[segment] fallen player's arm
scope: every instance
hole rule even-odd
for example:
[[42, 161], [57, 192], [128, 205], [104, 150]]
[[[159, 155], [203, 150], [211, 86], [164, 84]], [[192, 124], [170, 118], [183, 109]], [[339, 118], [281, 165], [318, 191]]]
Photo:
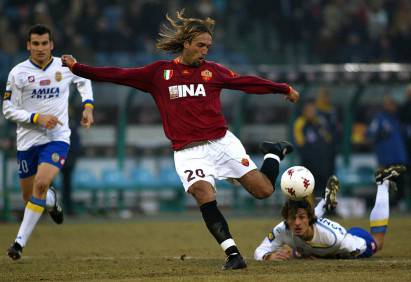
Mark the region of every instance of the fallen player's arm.
[[263, 256], [263, 260], [269, 261], [278, 260], [287, 260], [291, 258], [292, 256], [292, 250], [289, 246], [285, 245], [284, 246], [280, 248], [280, 249], [274, 252], [268, 253]]

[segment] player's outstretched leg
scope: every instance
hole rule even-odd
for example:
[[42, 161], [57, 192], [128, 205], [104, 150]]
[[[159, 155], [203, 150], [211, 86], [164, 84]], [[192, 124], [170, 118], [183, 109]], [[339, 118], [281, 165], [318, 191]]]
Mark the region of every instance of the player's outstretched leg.
[[323, 217], [325, 212], [327, 211], [328, 212], [332, 211], [336, 208], [337, 204], [337, 193], [340, 189], [340, 186], [338, 178], [334, 175], [333, 175], [328, 178], [327, 184], [325, 188], [324, 198], [322, 198], [315, 208], [315, 215], [318, 217]]
[[21, 258], [22, 251], [35, 226], [40, 218], [45, 208], [46, 200], [37, 198], [32, 196], [25, 208], [23, 219], [21, 224], [16, 238], [7, 252], [8, 256], [14, 260], [17, 260]]
[[223, 270], [240, 269], [246, 267], [246, 264], [237, 247], [230, 233], [228, 225], [224, 217], [220, 211], [217, 206], [217, 202], [214, 200], [210, 202], [205, 203], [200, 206], [200, 210], [207, 227], [210, 232], [227, 255], [226, 261], [223, 267]]
[[54, 187], [50, 186], [47, 193], [47, 197], [46, 204], [48, 212], [53, 220], [56, 224], [62, 224], [64, 220], [63, 210], [58, 200], [57, 193]]
[[264, 154], [264, 161], [260, 170], [270, 181], [275, 188], [275, 182], [279, 172], [279, 165], [280, 161], [284, 159], [285, 156], [293, 151], [293, 147], [291, 143], [285, 141], [275, 142], [277, 143], [265, 141], [259, 146], [261, 150]]
[[383, 246], [385, 234], [388, 226], [389, 216], [389, 188], [396, 188], [395, 182], [396, 178], [402, 173], [406, 170], [405, 166], [400, 165], [390, 166], [390, 167], [377, 170], [375, 174], [375, 180], [377, 185], [378, 185], [375, 203], [370, 215], [370, 229], [371, 233], [377, 244], [378, 250], [382, 250]]
[[202, 181], [197, 181], [189, 187], [188, 191], [196, 200], [201, 212], [204, 221], [209, 231], [226, 254], [227, 258], [222, 270], [239, 269], [247, 267], [234, 240], [230, 233], [228, 224], [218, 207], [215, 195], [215, 190], [210, 182]]
[[386, 180], [390, 180], [392, 184], [391, 183], [392, 189], [396, 189], [396, 187], [392, 185], [396, 184], [397, 177], [402, 173], [406, 171], [406, 167], [402, 165], [394, 165], [387, 168], [381, 168], [376, 170], [375, 175], [375, 180], [377, 185], [381, 184]]
[[325, 210], [329, 212], [334, 210], [336, 208], [337, 204], [337, 193], [340, 189], [340, 184], [338, 179], [335, 175], [331, 175], [327, 181], [327, 183], [325, 191], [325, 197], [324, 195], [325, 201], [325, 207], [324, 205]]
[[275, 142], [263, 141], [260, 147], [261, 151], [265, 154], [272, 154], [277, 155], [282, 161], [286, 155], [290, 153], [293, 152], [294, 149], [291, 143], [284, 141]]

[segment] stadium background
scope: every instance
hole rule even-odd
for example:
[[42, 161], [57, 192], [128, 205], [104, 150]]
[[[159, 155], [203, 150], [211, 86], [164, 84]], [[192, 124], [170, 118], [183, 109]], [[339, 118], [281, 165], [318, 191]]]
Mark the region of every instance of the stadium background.
[[[46, 23], [54, 29], [55, 56], [71, 53], [81, 62], [97, 65], [140, 66], [157, 59], [171, 58], [156, 51], [154, 46], [159, 27], [166, 13], [173, 15], [176, 10], [184, 7], [188, 16], [211, 17], [217, 21], [213, 46], [207, 58], [228, 66], [239, 73], [257, 74], [275, 81], [286, 81], [300, 91], [303, 101], [315, 97], [321, 87], [329, 87], [343, 133], [338, 143], [337, 173], [343, 185], [343, 195], [347, 196], [345, 215], [362, 216], [372, 202], [375, 190], [372, 176], [376, 163], [371, 144], [365, 137], [364, 132], [372, 117], [381, 107], [383, 95], [390, 94], [401, 104], [404, 100], [404, 90], [411, 77], [411, 17], [411, 1], [378, 0], [288, 1], [213, 0], [191, 1], [178, 0], [166, 1], [149, 0], [133, 1], [58, 1], [14, 1], [2, 0], [0, 4], [0, 86], [4, 88], [8, 73], [15, 64], [27, 58], [25, 39], [27, 28], [34, 23]], [[136, 214], [155, 214], [159, 212], [184, 211], [195, 206], [194, 200], [186, 196], [175, 173], [170, 146], [162, 131], [160, 117], [150, 96], [129, 88], [107, 84], [93, 83], [95, 98], [95, 125], [89, 130], [79, 129], [82, 145], [73, 179], [74, 196], [77, 212], [85, 214], [112, 213], [127, 217]], [[257, 145], [263, 140], [290, 139], [291, 127], [302, 103], [296, 106], [287, 104], [278, 96], [245, 95], [226, 90], [222, 96], [223, 109], [231, 130], [237, 134], [258, 165], [261, 161]], [[15, 127], [0, 116], [1, 176], [2, 183], [0, 208], [4, 220], [15, 220], [15, 214], [24, 208], [19, 192], [15, 158]], [[270, 212], [283, 201], [279, 192], [265, 201], [255, 201], [242, 189], [235, 188], [223, 182], [218, 182], [219, 202], [223, 206], [238, 213], [257, 214]], [[72, 94], [75, 107], [73, 118], [78, 119], [80, 111], [80, 99]], [[298, 155], [294, 154], [281, 168], [298, 163]], [[55, 186], [59, 187], [61, 180], [57, 179]]]
[[[23, 259], [16, 263], [3, 254], [0, 258], [0, 281], [294, 281], [298, 280], [311, 281], [410, 281], [411, 249], [409, 234], [411, 223], [408, 213], [392, 212], [384, 250], [371, 259], [345, 261], [327, 260], [260, 263], [252, 260], [253, 251], [265, 234], [279, 219], [279, 209], [282, 199], [278, 190], [269, 200], [255, 201], [243, 190], [218, 182], [218, 200], [230, 224], [230, 229], [248, 263], [246, 271], [228, 272], [219, 271], [224, 255], [207, 232], [201, 217], [190, 198], [186, 196], [174, 172], [172, 153], [161, 129], [160, 118], [149, 95], [124, 87], [107, 84], [93, 83], [96, 103], [95, 126], [89, 130], [80, 130], [82, 146], [74, 178], [74, 195], [78, 216], [67, 218], [63, 226], [55, 226], [47, 216], [43, 216], [24, 252]], [[25, 37], [27, 28], [34, 23], [46, 23], [54, 28], [55, 56], [70, 52], [82, 62], [99, 65], [138, 66], [158, 59], [171, 57], [156, 52], [154, 47], [159, 25], [167, 11], [172, 16], [175, 10], [185, 7], [189, 16], [210, 16], [217, 20], [215, 39], [209, 57], [241, 73], [259, 74], [270, 79], [288, 82], [301, 92], [303, 101], [314, 97], [322, 86], [328, 87], [344, 133], [338, 144], [339, 151], [337, 173], [344, 187], [339, 206], [343, 206], [342, 195], [348, 198], [344, 215], [336, 220], [346, 226], [369, 226], [366, 210], [371, 204], [376, 191], [371, 177], [376, 164], [371, 144], [364, 137], [364, 131], [374, 113], [380, 109], [383, 95], [387, 93], [403, 104], [405, 86], [411, 78], [411, 4], [409, 0], [275, 0], [271, 1], [231, 0], [172, 0], [168, 1], [152, 0], [116, 1], [94, 0], [52, 0], [44, 1], [0, 0], [0, 87], [4, 88], [8, 73], [13, 66], [26, 58]], [[224, 112], [232, 129], [240, 138], [257, 163], [262, 162], [257, 147], [263, 139], [289, 139], [292, 123], [302, 103], [295, 106], [284, 102], [280, 96], [257, 96], [226, 92], [222, 97]], [[5, 250], [18, 229], [23, 206], [17, 181], [15, 154], [15, 127], [0, 115], [0, 249]], [[73, 99], [76, 120], [81, 110], [78, 97]], [[295, 153], [282, 167], [299, 162]], [[357, 215], [363, 219], [349, 219]]]

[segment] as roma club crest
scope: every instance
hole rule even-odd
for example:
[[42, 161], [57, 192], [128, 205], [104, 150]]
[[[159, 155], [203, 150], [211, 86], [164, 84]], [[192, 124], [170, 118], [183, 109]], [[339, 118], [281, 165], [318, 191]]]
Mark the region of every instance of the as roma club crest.
[[206, 69], [207, 70], [202, 71], [201, 74], [202, 79], [206, 82], [209, 82], [207, 81], [211, 80], [212, 76], [212, 72]]
[[249, 160], [245, 158], [244, 157], [241, 161], [242, 165], [246, 166], [247, 168], [249, 165]]
[[55, 73], [55, 80], [58, 82], [62, 80], [62, 73], [58, 71]]
[[164, 70], [163, 75], [164, 79], [166, 80], [170, 80], [172, 78], [173, 74], [173, 70]]

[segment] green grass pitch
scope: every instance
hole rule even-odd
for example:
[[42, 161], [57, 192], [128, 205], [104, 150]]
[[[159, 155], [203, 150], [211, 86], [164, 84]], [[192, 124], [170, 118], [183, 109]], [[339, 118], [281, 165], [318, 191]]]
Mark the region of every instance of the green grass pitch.
[[[199, 214], [188, 218], [179, 214], [173, 217], [163, 218], [145, 217], [138, 219], [124, 221], [102, 220], [69, 220], [61, 226], [55, 226], [47, 217], [39, 223], [23, 252], [23, 258], [18, 261], [11, 261], [6, 254], [6, 249], [14, 238], [19, 225], [0, 223], [0, 247], [3, 251], [0, 257], [0, 281], [359, 281], [411, 281], [411, 217], [395, 216], [391, 218], [385, 244], [385, 249], [371, 259], [353, 260], [293, 260], [285, 262], [253, 262], [253, 251], [267, 233], [278, 221], [270, 218], [249, 218], [227, 217], [233, 235], [248, 263], [248, 269], [233, 271], [220, 271], [226, 257], [206, 229]], [[346, 227], [354, 225], [368, 228], [368, 220], [346, 220], [336, 219]]]

